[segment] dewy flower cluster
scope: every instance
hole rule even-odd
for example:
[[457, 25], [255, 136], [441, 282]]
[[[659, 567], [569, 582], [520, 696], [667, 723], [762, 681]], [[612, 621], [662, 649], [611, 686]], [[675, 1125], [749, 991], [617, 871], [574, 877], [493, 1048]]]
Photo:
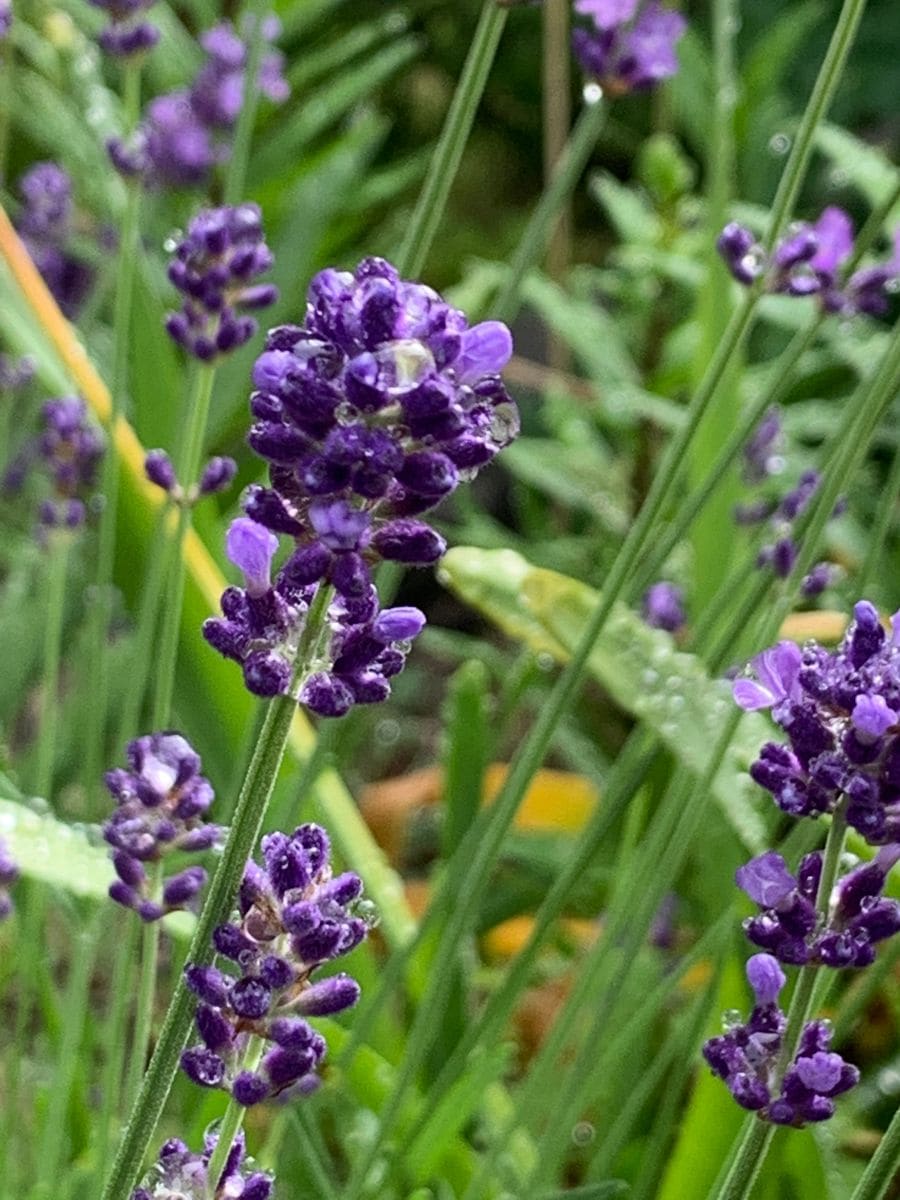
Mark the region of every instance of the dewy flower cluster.
[[209, 459], [202, 471], [198, 483], [186, 488], [180, 483], [170, 457], [162, 448], [148, 452], [145, 458], [144, 468], [147, 479], [169, 495], [176, 503], [190, 506], [202, 497], [227, 490], [237, 473], [237, 464], [230, 456], [215, 456]]
[[761, 277], [766, 290], [796, 296], [816, 295], [824, 311], [849, 316], [859, 312], [882, 316], [888, 308], [888, 292], [900, 275], [900, 239], [896, 245], [893, 257], [881, 265], [863, 268], [842, 280], [841, 266], [853, 252], [853, 228], [849, 217], [842, 209], [832, 206], [825, 209], [815, 224], [798, 223], [779, 242], [770, 256], [766, 255], [751, 231], [737, 223], [727, 225], [716, 242], [719, 252], [734, 277], [748, 287]]
[[675, 48], [686, 28], [686, 22], [680, 13], [663, 7], [657, 0], [575, 0], [575, 13], [592, 18], [592, 28], [576, 28], [572, 36], [573, 50], [585, 73], [595, 78], [610, 95], [619, 95], [638, 90], [648, 90], [677, 73], [678, 63]]
[[[200, 42], [208, 57], [189, 88], [158, 96], [151, 101], [138, 131], [126, 140], [114, 138], [106, 146], [115, 168], [124, 176], [142, 176], [155, 187], [204, 187], [213, 168], [230, 156], [230, 140], [243, 104], [244, 76], [247, 68], [249, 28], [242, 37], [229, 22], [224, 22], [202, 33]], [[281, 75], [282, 55], [270, 50], [262, 58], [257, 81], [261, 94], [274, 103], [281, 103], [289, 96], [289, 86]], [[281, 27], [274, 17], [263, 18], [262, 34], [268, 43], [277, 37]]]
[[859, 1072], [830, 1049], [831, 1032], [828, 1025], [821, 1021], [810, 1021], [803, 1029], [796, 1052], [788, 1064], [781, 1063], [782, 1039], [788, 1022], [777, 1001], [786, 979], [777, 961], [768, 954], [757, 954], [747, 962], [747, 975], [756, 1003], [746, 1023], [730, 1022], [724, 1035], [710, 1039], [704, 1046], [704, 1056], [714, 1073], [724, 1080], [737, 1103], [775, 1124], [801, 1127], [806, 1123], [826, 1120], [834, 1114], [834, 1098], [858, 1083]]
[[98, 40], [101, 47], [105, 52], [116, 57], [126, 58], [152, 49], [159, 40], [159, 31], [152, 25], [140, 19], [142, 14], [152, 6], [154, 0], [91, 0], [92, 4], [106, 12], [109, 18], [109, 24], [100, 34]]
[[242, 1132], [237, 1133], [215, 1188], [210, 1192], [208, 1177], [209, 1164], [218, 1140], [215, 1132], [206, 1136], [203, 1154], [192, 1153], [184, 1142], [178, 1139], [169, 1139], [161, 1148], [158, 1160], [144, 1184], [132, 1192], [130, 1200], [271, 1200], [274, 1190], [273, 1180], [268, 1173], [253, 1170], [245, 1158], [245, 1140]]
[[802, 649], [784, 641], [752, 660], [752, 675], [733, 682], [734, 699], [745, 710], [771, 709], [774, 720], [787, 736], [787, 744], [768, 742], [751, 768], [751, 776], [772, 794], [780, 809], [794, 817], [827, 815], [848, 824], [879, 850], [872, 861], [851, 868], [841, 878], [823, 880], [824, 856], [818, 852], [805, 855], [794, 874], [782, 856], [773, 851], [759, 855], [737, 871], [736, 882], [760, 910], [743, 923], [750, 942], [767, 952], [751, 958], [747, 972], [758, 1002], [746, 1025], [737, 1025], [705, 1045], [704, 1055], [739, 1103], [775, 1123], [800, 1125], [832, 1116], [832, 1098], [856, 1084], [858, 1073], [830, 1050], [827, 1028], [815, 1020], [805, 1028], [792, 1063], [786, 1067], [780, 1041], [786, 1026], [776, 1000], [785, 979], [778, 962], [805, 968], [861, 968], [873, 963], [876, 945], [900, 931], [900, 904], [883, 895], [889, 871], [900, 859], [900, 613], [893, 618], [893, 634], [888, 637], [872, 604], [860, 600], [842, 644], [833, 652], [813, 642]]
[[272, 266], [272, 255], [264, 239], [261, 211], [256, 204], [246, 203], [236, 206], [204, 210], [192, 219], [186, 235], [177, 246], [168, 270], [169, 279], [184, 297], [181, 310], [168, 316], [165, 327], [173, 340], [199, 360], [208, 361], [244, 345], [257, 330], [257, 321], [247, 313], [269, 307], [278, 297], [277, 287], [270, 283], [253, 283], [255, 279]]
[[106, 773], [106, 787], [118, 805], [103, 827], [118, 878], [109, 888], [111, 899], [137, 912], [144, 922], [157, 920], [169, 912], [189, 906], [204, 886], [208, 876], [204, 868], [193, 864], [164, 879], [157, 896], [145, 865], [159, 863], [173, 853], [194, 854], [208, 849], [222, 841], [223, 829], [204, 820], [215, 794], [208, 780], [200, 774], [202, 760], [180, 734], [165, 732], [138, 737], [127, 746], [128, 769], [118, 768]]
[[[795, 530], [795, 525], [813, 498], [821, 482], [821, 475], [812, 469], [803, 473], [795, 486], [787, 491], [779, 493], [768, 488], [754, 500], [738, 504], [733, 512], [739, 525], [753, 526], [768, 521], [771, 539], [760, 551], [756, 564], [761, 568], [770, 568], [777, 578], [788, 578], [799, 553]], [[764, 416], [744, 448], [743, 482], [751, 486], [764, 485], [784, 469], [782, 420], [780, 410], [774, 406]], [[824, 561], [816, 564], [802, 581], [801, 592], [808, 597], [820, 594], [834, 579], [838, 569]], [[832, 516], [838, 516], [844, 507], [840, 500]]]
[[[293, 1087], [302, 1094], [318, 1086], [317, 1067], [326, 1052], [325, 1041], [303, 1018], [335, 1014], [355, 1004], [360, 993], [357, 983], [342, 973], [312, 983], [310, 977], [320, 966], [352, 951], [367, 935], [368, 923], [361, 913], [362, 880], [353, 872], [332, 877], [328, 836], [318, 825], [299, 826], [292, 835], [270, 834], [262, 840], [263, 867], [249, 862], [238, 896], [240, 921], [218, 927], [213, 938], [217, 953], [232, 962], [237, 975], [211, 967], [188, 964], [185, 970], [186, 983], [199, 999], [195, 1021], [204, 1045], [184, 1051], [181, 1064], [187, 1075], [200, 1086], [228, 1089], [237, 1102], [248, 1107]], [[248, 1065], [248, 1043], [252, 1037], [269, 1045], [258, 1064]]]
[[[410, 565], [432, 565], [444, 553], [445, 541], [420, 517], [488, 462], [517, 433], [517, 412], [498, 375], [512, 353], [507, 326], [490, 321], [472, 327], [432, 289], [400, 279], [395, 269], [381, 259], [366, 259], [353, 273], [325, 270], [311, 282], [304, 324], [273, 329], [253, 370], [251, 447], [270, 463], [271, 488], [251, 488], [245, 507], [248, 518], [233, 525], [228, 541], [229, 556], [245, 573], [245, 589], [228, 589], [222, 600], [224, 619], [207, 621], [203, 633], [216, 650], [242, 663], [248, 688], [264, 696], [289, 691], [292, 664], [306, 613], [318, 586], [329, 583], [338, 595], [329, 613], [330, 642], [321, 649], [322, 668], [305, 682], [300, 699], [321, 715], [339, 716], [355, 702], [383, 700], [389, 693], [388, 679], [402, 668], [404, 650], [425, 622], [418, 609], [379, 610], [370, 568], [382, 558]], [[278, 545], [275, 533], [292, 536], [296, 546], [272, 584], [269, 569]]]

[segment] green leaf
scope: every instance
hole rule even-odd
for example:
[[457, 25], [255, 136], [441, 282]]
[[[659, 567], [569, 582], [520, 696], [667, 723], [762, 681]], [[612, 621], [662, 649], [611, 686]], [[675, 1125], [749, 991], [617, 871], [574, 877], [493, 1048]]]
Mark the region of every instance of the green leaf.
[[[589, 670], [622, 708], [646, 723], [675, 756], [694, 774], [703, 774], [731, 704], [727, 683], [710, 679], [700, 659], [677, 650], [669, 634], [648, 628], [634, 613], [619, 605], [594, 647]], [[486, 551], [460, 546], [447, 553], [440, 570], [443, 581], [460, 596], [492, 619], [500, 628], [538, 652], [548, 652], [563, 662], [577, 642], [598, 600], [598, 594], [584, 583], [533, 565], [512, 550]], [[770, 734], [767, 721], [756, 713], [744, 714], [713, 787], [717, 801], [746, 848], [756, 855], [769, 844], [758, 791], [745, 772]]]
[[589, 1184], [571, 1189], [558, 1190], [542, 1193], [537, 1200], [614, 1200], [618, 1197], [623, 1197], [628, 1194], [629, 1186], [624, 1180], [610, 1180]]
[[[817, 129], [816, 142], [819, 149], [833, 164], [836, 169], [841, 171], [873, 207], [885, 200], [896, 186], [898, 175], [897, 169], [882, 151], [834, 125], [823, 123]], [[900, 215], [899, 202], [885, 220], [885, 228], [892, 230]]]
[[113, 877], [113, 873], [107, 850], [104, 846], [92, 842], [83, 827], [71, 826], [59, 821], [50, 814], [6, 798], [0, 798], [0, 832], [23, 876], [62, 888], [76, 896], [107, 900], [107, 889]]
[[590, 177], [589, 190], [604, 210], [620, 240], [641, 245], [658, 243], [662, 236], [662, 223], [652, 207], [636, 188], [624, 185], [608, 172], [600, 172]]

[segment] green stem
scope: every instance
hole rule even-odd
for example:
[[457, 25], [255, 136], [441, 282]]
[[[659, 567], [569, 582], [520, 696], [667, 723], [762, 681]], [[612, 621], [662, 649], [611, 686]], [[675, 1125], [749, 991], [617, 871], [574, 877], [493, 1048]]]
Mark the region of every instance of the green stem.
[[[0, 43], [0, 189], [5, 189], [11, 125], [12, 121], [12, 101], [14, 93], [14, 81], [15, 53], [11, 38], [7, 35]], [[9, 14], [12, 21], [16, 20], [15, 12], [11, 9]]]
[[852, 1195], [851, 1200], [882, 1200], [900, 1168], [900, 1108], [895, 1113], [864, 1173]]
[[523, 279], [545, 251], [558, 213], [572, 193], [589, 160], [607, 116], [607, 105], [598, 89], [596, 99], [587, 99], [568, 141], [559, 159], [551, 181], [534, 209], [512, 256], [504, 282], [493, 308], [493, 314], [497, 319], [510, 323], [518, 313]]
[[402, 274], [420, 275], [444, 214], [447, 203], [487, 80], [507, 17], [507, 12], [493, 0], [485, 0], [460, 79], [455, 91], [421, 192], [397, 257], [397, 265]]
[[[199, 916], [187, 959], [202, 966], [213, 960], [212, 933], [216, 926], [228, 918], [248, 858], [253, 851], [281, 764], [297, 702], [293, 694], [276, 698], [267, 704], [266, 719], [243, 784], [223, 852]], [[180, 977], [102, 1195], [102, 1200], [125, 1200], [136, 1183], [147, 1150], [172, 1084], [195, 1010], [195, 999]], [[299, 646], [293, 692], [302, 684], [315, 648], [321, 636], [332, 591], [320, 586], [311, 604]]]
[[873, 526], [870, 532], [865, 558], [859, 574], [858, 594], [865, 595], [879, 577], [878, 568], [896, 516], [897, 500], [900, 495], [900, 440], [894, 448], [892, 462], [884, 488], [878, 497]]
[[[242, 1126], [246, 1108], [230, 1096], [228, 1104], [217, 1130], [217, 1141], [207, 1169], [207, 1186], [208, 1200], [215, 1200], [222, 1174], [235, 1139]], [[241, 1065], [241, 1070], [255, 1071], [264, 1050], [264, 1040], [252, 1034], [247, 1041]]]
[[[126, 1112], [132, 1106], [145, 1069], [152, 1028], [159, 955], [160, 933], [160, 921], [144, 923], [141, 933], [141, 948], [140, 969], [135, 1020], [132, 1044], [129, 1050], [129, 1065], [124, 1096]], [[161, 894], [162, 864], [157, 862], [148, 873], [148, 897], [156, 901]]]
[[65, 608], [68, 559], [71, 545], [71, 535], [64, 533], [49, 535], [47, 593], [47, 606], [43, 650], [43, 670], [41, 708], [35, 781], [35, 795], [50, 801], [52, 793], [59, 710], [59, 679]]
[[131, 991], [130, 980], [137, 943], [137, 931], [133, 913], [123, 910], [118, 915], [121, 923], [116, 941], [116, 952], [109, 984], [109, 1003], [104, 1025], [104, 1039], [106, 1054], [101, 1083], [102, 1108], [97, 1127], [94, 1187], [97, 1192], [102, 1185], [114, 1117], [119, 1112], [125, 1057], [128, 1051], [126, 1029]]
[[[141, 190], [139, 182], [132, 180], [127, 186], [117, 263], [114, 314], [114, 343], [111, 388], [111, 405], [101, 485], [104, 505], [100, 521], [94, 590], [94, 605], [89, 642], [93, 692], [92, 703], [86, 706], [85, 754], [82, 779], [87, 797], [95, 795], [104, 761], [106, 725], [109, 704], [110, 668], [107, 641], [113, 606], [113, 585], [120, 479], [120, 465], [114, 433], [119, 420], [125, 413], [129, 388], [129, 358], [133, 300], [139, 249]], [[122, 79], [124, 125], [127, 133], [135, 127], [140, 113], [141, 64], [139, 58], [125, 65]]]
[[215, 376], [215, 366], [201, 362], [196, 369], [186, 428], [178, 466], [178, 481], [185, 494], [180, 504], [176, 529], [169, 551], [169, 576], [159, 638], [156, 650], [157, 675], [152, 708], [151, 727], [155, 730], [165, 727], [171, 718], [171, 706], [175, 679], [186, 570], [183, 552], [184, 541], [192, 522], [192, 503], [190, 493], [198, 476]]
[[227, 168], [224, 190], [224, 204], [231, 206], [239, 204], [243, 199], [252, 137], [259, 98], [258, 77], [266, 42], [263, 32], [264, 14], [268, 5], [262, 0], [254, 0], [245, 9], [244, 17], [250, 20], [251, 24], [246, 68], [244, 73], [242, 105], [233, 141], [231, 157]]

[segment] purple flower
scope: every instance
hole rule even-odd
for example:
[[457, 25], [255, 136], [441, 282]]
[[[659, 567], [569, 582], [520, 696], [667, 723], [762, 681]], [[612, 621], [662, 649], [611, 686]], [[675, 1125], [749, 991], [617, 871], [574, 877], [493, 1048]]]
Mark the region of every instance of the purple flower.
[[266, 594], [230, 589], [222, 598], [223, 617], [207, 621], [203, 634], [218, 651], [242, 664], [248, 688], [260, 695], [284, 694], [290, 686], [291, 668], [311, 601], [321, 583], [332, 586], [337, 595], [328, 614], [330, 634], [319, 669], [304, 680], [299, 699], [320, 716], [339, 716], [354, 704], [382, 702], [390, 693], [389, 679], [402, 669], [409, 640], [422, 629], [418, 617], [390, 636], [384, 631], [401, 627], [379, 612], [371, 571], [381, 558], [418, 566], [434, 564], [446, 550], [444, 540], [419, 518], [484, 465], [516, 435], [518, 414], [497, 373], [512, 354], [511, 335], [503, 324], [489, 320], [473, 327], [430, 288], [405, 280], [383, 259], [366, 259], [351, 273], [325, 269], [311, 282], [304, 324], [273, 328], [253, 370], [251, 447], [270, 463], [271, 488], [250, 488], [244, 505], [247, 517], [275, 533], [292, 536], [295, 545]]
[[272, 266], [272, 255], [265, 243], [260, 208], [253, 203], [238, 206], [204, 210], [191, 220], [187, 234], [177, 247], [168, 272], [170, 280], [184, 297], [181, 310], [168, 316], [166, 326], [170, 336], [196, 358], [209, 361], [246, 343], [257, 330], [257, 321], [246, 313], [269, 306], [277, 299], [278, 291], [273, 284], [253, 284], [253, 280]]
[[145, 922], [155, 920], [171, 911], [189, 907], [206, 882], [206, 870], [197, 866], [188, 867], [164, 879], [161, 894], [153, 894], [144, 863], [161, 861], [174, 853], [189, 854], [203, 851], [221, 842], [222, 830], [204, 820], [215, 795], [207, 779], [200, 774], [201, 760], [186, 740], [176, 733], [168, 732], [142, 736], [127, 745], [128, 769], [115, 768], [106, 774], [106, 787], [118, 805], [103, 827], [118, 879], [109, 887], [111, 899], [137, 912]]
[[203, 1152], [199, 1154], [191, 1152], [185, 1143], [177, 1139], [169, 1139], [161, 1148], [158, 1160], [142, 1186], [131, 1193], [131, 1200], [227, 1200], [231, 1197], [243, 1200], [272, 1200], [274, 1183], [270, 1174], [253, 1170], [245, 1158], [245, 1142], [243, 1131], [237, 1134], [225, 1162], [222, 1173], [211, 1195], [208, 1178], [208, 1168], [219, 1137], [214, 1131], [205, 1135]]
[[661, 581], [650, 586], [644, 595], [642, 603], [642, 616], [646, 624], [654, 628], [661, 629], [674, 633], [683, 628], [686, 623], [682, 589], [669, 582]]
[[665, 8], [654, 0], [576, 0], [576, 12], [592, 17], [594, 29], [577, 28], [573, 34], [573, 49], [584, 71], [595, 77], [613, 95], [651, 88], [677, 72], [678, 64], [675, 47], [687, 27], [680, 13]]
[[39, 512], [41, 525], [45, 530], [56, 527], [74, 529], [84, 522], [87, 512], [85, 504], [96, 482], [97, 470], [104, 451], [104, 443], [100, 432], [91, 422], [84, 402], [79, 397], [63, 397], [45, 402], [41, 411], [42, 424], [40, 434], [29, 442], [8, 467], [3, 482], [5, 491], [17, 491], [23, 484], [33, 462], [49, 480], [52, 492], [41, 501]]
[[278, 548], [278, 538], [267, 529], [248, 518], [239, 518], [231, 523], [226, 538], [226, 550], [229, 560], [243, 572], [248, 596], [259, 597], [271, 589], [270, 575], [271, 561]]
[[748, 484], [756, 484], [777, 473], [783, 464], [779, 452], [783, 438], [781, 409], [773, 407], [766, 412], [743, 449], [743, 481]]
[[69, 250], [74, 210], [71, 179], [63, 169], [53, 162], [40, 162], [31, 167], [21, 178], [18, 187], [24, 203], [16, 224], [22, 240], [51, 293], [66, 316], [74, 317], [87, 295], [94, 277], [92, 269]]
[[736, 872], [736, 881], [751, 899], [763, 907], [771, 907], [777, 904], [796, 888], [796, 880], [790, 873], [783, 858], [776, 853], [770, 851], [759, 856]]
[[12, 856], [5, 841], [0, 837], [0, 921], [5, 920], [13, 910], [13, 903], [9, 893], [11, 887], [19, 877], [19, 869]]
[[[184, 1052], [182, 1066], [189, 1078], [201, 1086], [229, 1089], [237, 1101], [247, 1107], [288, 1090], [311, 1091], [316, 1069], [326, 1052], [325, 1042], [303, 1018], [336, 1014], [353, 1006], [359, 998], [359, 985], [342, 973], [315, 981], [310, 978], [324, 964], [350, 952], [368, 933], [360, 878], [352, 872], [333, 877], [328, 837], [318, 825], [303, 825], [289, 835], [274, 833], [262, 838], [263, 867], [249, 862], [238, 897], [238, 921], [219, 927], [213, 936], [217, 952], [232, 963], [233, 971], [189, 965], [184, 972], [187, 985], [198, 998], [196, 1024], [203, 1043]], [[247, 1038], [251, 1033], [270, 1044], [257, 1071], [241, 1070]]]
[[779, 1074], [782, 1040], [787, 1023], [777, 999], [785, 983], [785, 977], [777, 961], [768, 954], [752, 956], [747, 965], [747, 976], [757, 1002], [746, 1022], [729, 1024], [724, 1035], [710, 1039], [704, 1046], [703, 1054], [713, 1073], [724, 1081], [736, 1102], [743, 1108], [756, 1112], [763, 1121], [797, 1127], [827, 1119], [834, 1114], [834, 1098], [855, 1086], [859, 1079], [859, 1072], [830, 1049], [831, 1032], [825, 1022], [811, 1021], [802, 1030], [797, 1051], [781, 1080]]
[[733, 683], [733, 695], [737, 704], [745, 710], [752, 711], [777, 705], [788, 698], [794, 690], [802, 659], [801, 651], [794, 642], [784, 641], [769, 650], [763, 652], [752, 660], [751, 665], [758, 679], [739, 678]]

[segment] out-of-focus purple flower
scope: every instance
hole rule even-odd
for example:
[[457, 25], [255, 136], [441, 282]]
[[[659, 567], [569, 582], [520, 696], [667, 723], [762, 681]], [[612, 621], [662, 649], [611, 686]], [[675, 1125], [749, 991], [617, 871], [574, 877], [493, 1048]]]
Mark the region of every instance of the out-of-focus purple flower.
[[161, 1148], [158, 1159], [142, 1186], [132, 1192], [130, 1200], [271, 1200], [274, 1194], [274, 1180], [268, 1173], [255, 1171], [245, 1159], [245, 1141], [243, 1132], [238, 1132], [225, 1162], [222, 1173], [211, 1193], [208, 1178], [208, 1168], [218, 1140], [217, 1134], [213, 1132], [205, 1136], [203, 1153], [193, 1153], [183, 1141], [176, 1139], [167, 1140]]
[[[325, 1041], [304, 1018], [332, 1015], [355, 1005], [360, 989], [352, 978], [340, 973], [313, 982], [312, 976], [323, 965], [352, 951], [368, 933], [361, 879], [353, 873], [332, 876], [329, 838], [318, 825], [303, 825], [290, 834], [272, 833], [262, 839], [263, 866], [248, 862], [238, 899], [239, 920], [216, 928], [213, 939], [217, 953], [231, 963], [232, 971], [190, 964], [185, 969], [186, 983], [198, 998], [196, 1025], [203, 1043], [183, 1052], [182, 1068], [197, 1085], [227, 1089], [240, 1104], [250, 1106], [291, 1089], [292, 1093], [305, 1094], [317, 1084], [316, 1070], [326, 1051]], [[257, 1070], [241, 1070], [247, 1038], [252, 1035], [265, 1039], [269, 1046]]]
[[268, 594], [256, 596], [230, 588], [222, 598], [223, 618], [207, 621], [203, 633], [217, 650], [241, 663], [249, 690], [265, 696], [284, 693], [291, 684], [291, 665], [310, 603], [320, 583], [331, 585], [339, 596], [328, 613], [331, 636], [322, 668], [302, 684], [301, 701], [322, 716], [339, 716], [353, 704], [383, 701], [417, 630], [391, 635], [372, 584], [371, 567], [383, 558], [411, 565], [431, 565], [445, 552], [445, 541], [419, 517], [487, 463], [518, 432], [517, 412], [498, 375], [513, 350], [507, 327], [493, 320], [472, 326], [428, 287], [405, 280], [383, 259], [366, 259], [353, 272], [321, 271], [309, 288], [304, 324], [273, 329], [253, 370], [251, 447], [270, 463], [271, 488], [251, 488], [244, 505], [248, 517], [276, 534], [292, 536], [295, 545]]
[[8, 35], [12, 26], [12, 7], [11, 0], [0, 0], [0, 41], [4, 40]]
[[736, 1102], [770, 1123], [801, 1128], [806, 1124], [826, 1120], [834, 1114], [834, 1098], [855, 1086], [859, 1079], [859, 1071], [830, 1050], [831, 1032], [828, 1024], [818, 1021], [809, 1022], [802, 1031], [797, 1049], [782, 1078], [780, 1074], [782, 1041], [787, 1024], [785, 1016], [778, 1004], [778, 997], [786, 981], [784, 974], [775, 958], [767, 954], [752, 956], [747, 965], [747, 975], [757, 1001], [746, 1023], [729, 1023], [724, 1034], [709, 1040], [703, 1048], [703, 1054], [713, 1073], [724, 1081]]
[[14, 907], [9, 890], [19, 877], [19, 869], [12, 856], [4, 839], [0, 838], [0, 921], [5, 920], [11, 913]]
[[642, 603], [642, 617], [649, 626], [673, 633], [678, 632], [686, 623], [683, 592], [677, 585], [664, 581], [659, 581], [648, 588], [644, 595]]
[[152, 6], [153, 0], [91, 0], [92, 4], [106, 12], [110, 22], [98, 37], [99, 44], [105, 52], [115, 57], [128, 58], [147, 51], [157, 44], [160, 35], [156, 28], [141, 19], [141, 15]]
[[743, 479], [746, 484], [757, 484], [778, 472], [783, 464], [780, 454], [783, 438], [781, 410], [774, 406], [765, 413], [743, 449]]
[[677, 73], [678, 63], [675, 48], [687, 26], [681, 13], [663, 7], [657, 0], [576, 0], [575, 11], [592, 18], [593, 29], [577, 28], [573, 33], [573, 49], [583, 69], [613, 95], [649, 89]]
[[853, 252], [853, 226], [848, 214], [836, 206], [828, 206], [814, 224], [802, 222], [795, 224], [767, 257], [750, 230], [736, 223], [728, 224], [716, 240], [719, 253], [737, 281], [747, 286], [762, 276], [764, 290], [798, 296], [816, 295], [823, 311], [850, 316], [859, 313], [882, 315], [888, 308], [888, 292], [900, 275], [900, 249], [896, 248], [892, 259], [882, 264], [857, 271], [849, 279], [841, 280], [841, 268]]
[[20, 490], [33, 464], [37, 466], [41, 473], [49, 477], [52, 491], [40, 504], [40, 523], [45, 528], [61, 527], [75, 528], [84, 522], [87, 512], [85, 503], [95, 485], [98, 466], [104, 451], [104, 441], [99, 431], [91, 422], [84, 402], [79, 397], [65, 397], [47, 401], [42, 408], [42, 424], [40, 434], [28, 442], [8, 466], [3, 479], [4, 490], [10, 492]]
[[106, 787], [118, 805], [103, 827], [118, 879], [109, 887], [110, 898], [134, 911], [145, 921], [154, 921], [174, 910], [190, 907], [206, 882], [207, 872], [194, 864], [165, 877], [159, 895], [152, 892], [145, 864], [159, 862], [174, 853], [196, 854], [220, 843], [223, 833], [220, 827], [206, 822], [205, 817], [214, 797], [211, 785], [201, 773], [201, 759], [182, 736], [171, 731], [138, 737], [127, 745], [128, 769], [116, 768], [106, 774]]
[[[200, 41], [208, 57], [189, 88], [156, 97], [150, 104], [138, 130], [127, 139], [113, 138], [106, 145], [113, 166], [125, 177], [141, 176], [154, 187], [191, 188], [205, 186], [214, 167], [230, 156], [230, 139], [242, 106], [249, 31], [242, 38], [230, 23], [224, 22], [202, 33]], [[273, 103], [281, 103], [289, 96], [289, 87], [281, 73], [283, 58], [277, 51], [271, 51], [263, 55], [257, 82], [261, 93]], [[271, 43], [281, 31], [277, 18], [263, 17], [263, 38]]]
[[169, 456], [165, 451], [157, 449], [147, 453], [144, 466], [146, 476], [149, 480], [168, 494], [178, 504], [191, 505], [204, 496], [227, 490], [237, 473], [237, 464], [232, 458], [225, 456], [215, 456], [208, 461], [197, 484], [185, 490], [177, 479], [174, 466]]
[[170, 336], [196, 358], [209, 361], [246, 343], [257, 330], [257, 321], [248, 314], [271, 305], [278, 296], [277, 288], [273, 284], [255, 283], [255, 279], [271, 267], [272, 256], [264, 240], [261, 212], [258, 205], [247, 203], [237, 206], [204, 210], [194, 217], [169, 266], [169, 279], [184, 297], [180, 312], [169, 314], [165, 324]]
[[751, 711], [778, 706], [795, 694], [798, 676], [802, 661], [801, 651], [794, 642], [784, 641], [763, 652], [750, 662], [757, 679], [739, 678], [733, 684], [734, 699], [741, 708]]
[[69, 317], [76, 315], [90, 288], [94, 276], [90, 267], [69, 250], [74, 210], [71, 179], [64, 170], [51, 161], [34, 164], [21, 178], [18, 184], [23, 203], [16, 225], [24, 244], [49, 289], [65, 315]]

